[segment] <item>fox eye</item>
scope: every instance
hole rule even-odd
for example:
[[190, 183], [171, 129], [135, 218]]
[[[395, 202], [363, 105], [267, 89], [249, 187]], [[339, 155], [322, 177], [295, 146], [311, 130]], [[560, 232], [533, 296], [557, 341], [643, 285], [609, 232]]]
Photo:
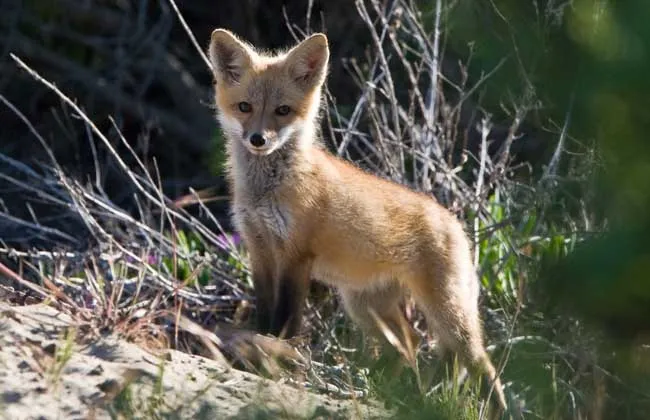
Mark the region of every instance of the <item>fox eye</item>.
[[291, 110], [292, 109], [288, 106], [286, 105], [282, 105], [277, 108], [276, 107], [275, 113], [280, 116], [284, 116], [288, 115]]
[[238, 105], [239, 110], [243, 113], [248, 113], [252, 111], [252, 107], [250, 103], [246, 102], [240, 102]]

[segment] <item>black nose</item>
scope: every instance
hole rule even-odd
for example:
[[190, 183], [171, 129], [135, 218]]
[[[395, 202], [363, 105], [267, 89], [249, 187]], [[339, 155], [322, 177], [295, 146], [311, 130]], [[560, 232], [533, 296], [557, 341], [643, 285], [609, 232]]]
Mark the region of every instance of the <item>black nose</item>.
[[259, 147], [263, 146], [266, 142], [266, 140], [262, 135], [258, 133], [255, 133], [251, 135], [250, 139], [250, 143], [255, 147]]

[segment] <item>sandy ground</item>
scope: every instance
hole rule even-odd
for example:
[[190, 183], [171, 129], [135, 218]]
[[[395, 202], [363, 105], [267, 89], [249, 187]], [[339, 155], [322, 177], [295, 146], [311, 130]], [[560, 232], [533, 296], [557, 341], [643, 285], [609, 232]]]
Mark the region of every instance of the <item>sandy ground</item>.
[[385, 418], [388, 414], [375, 404], [333, 399], [237, 370], [217, 361], [172, 350], [167, 351], [164, 357], [155, 356], [134, 344], [108, 336], [89, 343], [77, 343], [65, 337], [71, 320], [54, 309], [43, 305], [15, 307], [0, 303], [0, 418], [13, 420], [30, 419], [104, 419], [114, 418], [241, 419], [309, 418], [316, 419]]

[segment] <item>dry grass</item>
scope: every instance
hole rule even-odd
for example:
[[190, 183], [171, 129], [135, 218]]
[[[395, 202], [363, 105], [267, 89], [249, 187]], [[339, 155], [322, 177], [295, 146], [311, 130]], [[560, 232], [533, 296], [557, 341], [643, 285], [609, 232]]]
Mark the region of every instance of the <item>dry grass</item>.
[[[44, 300], [76, 319], [78, 335], [90, 340], [107, 330], [155, 351], [170, 348], [219, 359], [342, 398], [380, 397], [401, 409], [438, 414], [446, 418], [473, 418], [482, 414], [471, 387], [447, 386], [444, 374], [428, 372], [438, 364], [427, 346], [402, 350], [416, 374], [374, 358], [329, 291], [316, 290], [308, 304], [303, 336], [289, 342], [261, 337], [247, 330], [254, 302], [245, 248], [207, 209], [205, 194], [194, 191], [176, 202], [163, 194], [155, 162], [143, 162], [123, 136], [118, 147], [128, 152], [128, 160], [75, 101], [19, 57], [12, 55], [14, 63], [59, 98], [69, 115], [83, 121], [92, 150], [102, 148], [131, 185], [138, 212], [129, 213], [115, 205], [102, 188], [102, 163], [95, 161], [96, 177], [85, 183], [67, 174], [44, 138], [29, 118], [0, 94], [0, 102], [30, 129], [51, 160], [37, 169], [0, 154], [14, 174], [0, 174], [0, 178], [42, 204], [58, 209], [60, 221], [55, 228], [34, 214], [32, 220], [18, 220], [4, 211], [0, 217], [23, 227], [33, 243], [60, 244], [60, 248], [22, 249], [0, 246], [0, 273], [8, 280], [1, 286], [0, 297], [16, 304]], [[453, 83], [441, 73], [443, 1], [436, 1], [432, 32], [423, 27], [420, 13], [408, 1], [393, 1], [388, 8], [380, 2], [356, 0], [355, 5], [372, 38], [366, 62], [347, 61], [351, 76], [357, 80], [363, 94], [351, 109], [338, 109], [335, 99], [328, 95], [325, 116], [335, 152], [378, 174], [433, 195], [468, 223], [475, 246], [475, 261], [480, 270], [489, 346], [503, 375], [515, 414], [552, 413], [556, 417], [580, 418], [585, 406], [602, 406], [602, 382], [597, 383], [598, 404], [579, 394], [590, 377], [589, 369], [599, 371], [597, 357], [584, 350], [590, 346], [577, 335], [574, 348], [564, 348], [538, 333], [536, 314], [525, 293], [537, 263], [553, 245], [564, 254], [590, 230], [589, 212], [584, 208], [585, 220], [573, 220], [569, 234], [544, 219], [549, 202], [553, 199], [566, 137], [564, 128], [560, 131], [558, 146], [546, 170], [536, 178], [526, 171], [526, 165], [514, 162], [511, 149], [521, 133], [521, 124], [536, 103], [531, 91], [511, 104], [512, 122], [498, 148], [489, 148], [495, 136], [489, 115], [469, 102], [494, 69], [470, 86], [465, 65], [458, 63], [461, 83]], [[591, 356], [570, 384], [552, 374], [553, 396], [568, 392], [573, 401], [558, 401], [551, 411], [535, 399], [539, 390], [514, 371], [510, 378], [508, 368], [513, 353], [526, 357], [527, 348], [544, 348], [543, 362], [571, 370], [585, 353]], [[407, 302], [410, 321], [426, 339], [425, 319]], [[205, 56], [172, 0], [171, 5], [200, 55]], [[287, 25], [297, 39], [311, 31]], [[194, 216], [184, 208], [190, 204], [198, 206], [201, 217]], [[468, 147], [468, 138], [479, 138], [475, 154]], [[467, 108], [477, 112], [467, 125]]]

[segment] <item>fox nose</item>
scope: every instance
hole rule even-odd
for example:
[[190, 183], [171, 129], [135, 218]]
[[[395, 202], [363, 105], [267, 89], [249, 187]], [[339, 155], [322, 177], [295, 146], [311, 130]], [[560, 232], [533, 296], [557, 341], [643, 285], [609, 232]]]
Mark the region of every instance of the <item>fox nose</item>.
[[255, 147], [261, 147], [265, 145], [266, 141], [266, 140], [261, 134], [257, 133], [253, 133], [250, 137], [249, 142]]

